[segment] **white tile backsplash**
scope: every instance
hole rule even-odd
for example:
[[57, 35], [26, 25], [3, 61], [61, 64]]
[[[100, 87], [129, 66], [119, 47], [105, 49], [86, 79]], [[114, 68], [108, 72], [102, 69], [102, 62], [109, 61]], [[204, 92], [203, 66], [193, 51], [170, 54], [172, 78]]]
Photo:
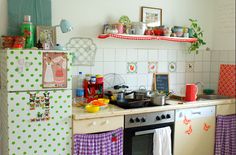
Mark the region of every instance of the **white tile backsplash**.
[[148, 60], [151, 61], [155, 61], [159, 60], [158, 57], [158, 51], [156, 50], [149, 50], [148, 53]]
[[127, 49], [127, 54], [126, 52], [127, 59], [126, 57], [127, 61], [137, 61], [138, 57], [138, 53], [137, 49]]
[[126, 61], [126, 49], [116, 49], [115, 58], [116, 61]]
[[[186, 50], [176, 49], [167, 50], [163, 49], [137, 49], [133, 48], [129, 49], [115, 48], [111, 48], [107, 49], [98, 49], [96, 54], [94, 66], [73, 66], [73, 73], [77, 75], [80, 70], [85, 74], [89, 73], [94, 74], [101, 74], [116, 73], [121, 75], [124, 77], [126, 84], [131, 88], [138, 89], [139, 85], [144, 85], [150, 90], [152, 85], [153, 74], [148, 74], [148, 61], [158, 61], [158, 72], [164, 73], [168, 72], [168, 66], [169, 62], [175, 62], [177, 68], [175, 72], [169, 73], [170, 77], [170, 88], [182, 95], [181, 89], [185, 88], [185, 83], [203, 82], [206, 88], [213, 87], [218, 83], [219, 68], [219, 64], [223, 62], [234, 63], [234, 51], [202, 51], [198, 54], [189, 54]], [[127, 62], [131, 62], [137, 62], [137, 73], [133, 74], [127, 74]], [[186, 72], [186, 67], [185, 67], [188, 62], [194, 63], [194, 70], [191, 72]], [[221, 56], [225, 56], [222, 59]]]
[[115, 55], [116, 57], [115, 53], [115, 49], [104, 49], [104, 61], [114, 62], [115, 60]]
[[149, 60], [148, 57], [148, 50], [146, 49], [138, 49], [138, 61], [148, 61]]

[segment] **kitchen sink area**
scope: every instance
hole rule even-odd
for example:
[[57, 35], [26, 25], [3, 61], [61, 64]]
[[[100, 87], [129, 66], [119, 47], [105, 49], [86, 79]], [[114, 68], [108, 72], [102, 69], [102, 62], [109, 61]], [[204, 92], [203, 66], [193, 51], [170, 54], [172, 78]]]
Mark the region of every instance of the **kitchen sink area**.
[[209, 95], [204, 95], [206, 94], [202, 95], [199, 95], [197, 100], [212, 100], [225, 99], [230, 99], [233, 97], [224, 96], [215, 94]]

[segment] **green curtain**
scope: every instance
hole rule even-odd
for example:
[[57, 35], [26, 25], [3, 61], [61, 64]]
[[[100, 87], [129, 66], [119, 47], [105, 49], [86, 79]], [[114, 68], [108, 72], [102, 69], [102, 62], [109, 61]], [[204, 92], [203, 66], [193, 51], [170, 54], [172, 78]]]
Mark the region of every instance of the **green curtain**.
[[8, 0], [8, 35], [19, 35], [20, 33], [20, 27], [23, 21], [24, 17], [24, 15], [31, 15], [31, 20], [34, 25], [44, 25], [51, 26], [51, 15], [52, 17], [51, 8], [51, 0]]

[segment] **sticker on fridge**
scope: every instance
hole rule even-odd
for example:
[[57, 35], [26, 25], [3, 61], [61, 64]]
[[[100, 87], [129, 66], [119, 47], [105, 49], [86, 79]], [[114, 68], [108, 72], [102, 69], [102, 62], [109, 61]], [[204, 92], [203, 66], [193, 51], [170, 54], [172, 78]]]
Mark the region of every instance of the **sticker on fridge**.
[[67, 86], [67, 53], [60, 53], [48, 52], [44, 52], [43, 55], [43, 88], [66, 88]]

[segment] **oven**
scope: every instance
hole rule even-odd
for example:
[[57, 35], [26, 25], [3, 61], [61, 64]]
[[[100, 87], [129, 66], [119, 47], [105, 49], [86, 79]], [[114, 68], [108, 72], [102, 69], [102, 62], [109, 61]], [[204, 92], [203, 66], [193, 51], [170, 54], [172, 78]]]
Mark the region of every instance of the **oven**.
[[172, 155], [173, 153], [173, 148], [174, 128], [174, 111], [166, 111], [162, 112], [158, 112], [148, 113], [129, 115], [126, 115], [125, 118], [124, 140], [124, 155], [153, 155], [153, 137], [155, 129], [166, 127], [170, 127], [171, 131], [171, 141]]

